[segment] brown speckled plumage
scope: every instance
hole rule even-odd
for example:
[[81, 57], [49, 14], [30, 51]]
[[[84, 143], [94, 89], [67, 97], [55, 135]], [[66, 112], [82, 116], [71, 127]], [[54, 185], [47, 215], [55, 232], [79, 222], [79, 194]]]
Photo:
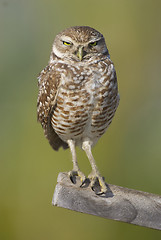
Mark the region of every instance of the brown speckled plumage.
[[[44, 130], [46, 136], [54, 150], [58, 150], [61, 146], [65, 149], [70, 146], [73, 158], [74, 169], [69, 173], [72, 178], [75, 172], [82, 177], [82, 182], [84, 179], [84, 175], [80, 172], [75, 155], [75, 146], [80, 146], [87, 154], [92, 165], [94, 160], [90, 152], [90, 149], [106, 131], [112, 120], [118, 105], [119, 101], [116, 72], [115, 71], [114, 66], [111, 60], [102, 34], [92, 28], [86, 27], [73, 27], [65, 30], [56, 36], [53, 46], [48, 66], [40, 73], [38, 80], [39, 92], [37, 104], [37, 112], [38, 120], [41, 124]], [[99, 181], [102, 188], [100, 193], [105, 192], [105, 186], [102, 187], [103, 183], [98, 171], [94, 162], [94, 166], [92, 168], [96, 177], [92, 177], [93, 185], [97, 178]]]

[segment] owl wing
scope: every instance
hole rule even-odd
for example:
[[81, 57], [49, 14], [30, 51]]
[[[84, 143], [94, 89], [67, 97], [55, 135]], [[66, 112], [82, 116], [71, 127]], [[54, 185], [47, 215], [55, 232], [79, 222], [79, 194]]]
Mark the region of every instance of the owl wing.
[[39, 92], [37, 102], [37, 119], [41, 124], [44, 130], [44, 133], [50, 144], [54, 150], [58, 150], [61, 145], [64, 149], [68, 148], [68, 144], [61, 140], [54, 130], [51, 124], [51, 118], [57, 103], [57, 94], [60, 83], [60, 74], [55, 71], [54, 70], [54, 65], [49, 64], [43, 71], [42, 71], [38, 77], [38, 82]]

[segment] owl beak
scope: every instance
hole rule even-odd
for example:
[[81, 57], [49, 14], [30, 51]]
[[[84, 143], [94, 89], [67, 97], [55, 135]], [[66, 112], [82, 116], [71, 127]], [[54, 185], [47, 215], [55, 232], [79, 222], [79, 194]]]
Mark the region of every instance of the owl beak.
[[80, 61], [82, 61], [83, 58], [85, 54], [85, 51], [83, 50], [83, 46], [79, 46], [78, 51], [77, 50], [76, 54]]

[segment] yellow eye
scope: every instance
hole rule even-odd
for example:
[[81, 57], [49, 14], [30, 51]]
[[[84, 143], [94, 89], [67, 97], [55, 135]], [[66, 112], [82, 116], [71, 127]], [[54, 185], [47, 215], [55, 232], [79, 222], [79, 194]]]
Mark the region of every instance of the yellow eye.
[[92, 46], [96, 46], [97, 45], [97, 41], [93, 42], [92, 42], [88, 45]]
[[63, 44], [67, 46], [70, 46], [72, 44], [69, 42], [63, 41]]

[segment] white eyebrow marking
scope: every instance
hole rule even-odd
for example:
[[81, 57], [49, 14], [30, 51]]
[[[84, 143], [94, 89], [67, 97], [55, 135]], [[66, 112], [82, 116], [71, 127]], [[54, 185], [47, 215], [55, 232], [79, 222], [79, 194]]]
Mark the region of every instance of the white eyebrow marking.
[[72, 44], [73, 40], [71, 38], [71, 37], [63, 35], [62, 34], [61, 39], [62, 41], [71, 42]]

